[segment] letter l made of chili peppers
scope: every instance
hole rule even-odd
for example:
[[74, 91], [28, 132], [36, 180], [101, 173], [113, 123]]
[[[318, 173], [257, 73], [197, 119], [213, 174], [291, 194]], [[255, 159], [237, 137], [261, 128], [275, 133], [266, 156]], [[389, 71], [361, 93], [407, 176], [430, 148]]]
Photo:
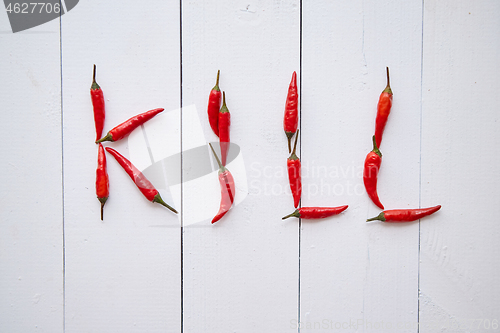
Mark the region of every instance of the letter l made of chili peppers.
[[295, 138], [294, 147], [290, 157], [287, 160], [287, 167], [288, 173], [291, 192], [294, 200], [294, 207], [297, 208], [299, 204], [301, 197], [301, 192], [302, 188], [301, 183], [301, 163], [300, 159], [296, 156], [296, 149], [298, 134], [298, 130]]
[[389, 74], [389, 69], [390, 68], [386, 67], [387, 79], [387, 86], [380, 95], [377, 107], [377, 111], [375, 131], [376, 143], [379, 148], [381, 144], [383, 132], [391, 110], [392, 105], [393, 95], [390, 85]]
[[173, 212], [177, 214], [177, 211], [172, 207], [166, 203], [164, 201], [161, 197], [160, 194], [142, 172], [137, 169], [131, 162], [115, 150], [109, 147], [106, 147], [105, 150], [112, 155], [127, 173], [132, 180], [144, 196], [151, 202], [155, 202], [160, 204], [164, 206]]
[[219, 116], [219, 112], [221, 105], [221, 101], [222, 97], [221, 92], [219, 88], [219, 83], [220, 69], [217, 74], [216, 84], [212, 89], [209, 95], [208, 105], [207, 110], [208, 115], [209, 123], [214, 133], [219, 136], [218, 122]]
[[218, 175], [221, 191], [221, 198], [219, 211], [213, 219], [212, 224], [216, 222], [222, 218], [229, 210], [234, 202], [235, 188], [235, 183], [232, 175], [228, 169], [223, 165], [217, 156], [211, 144], [209, 143], [211, 149], [215, 157], [219, 167]]
[[377, 180], [378, 174], [381, 164], [382, 159], [382, 155], [380, 151], [377, 146], [375, 136], [372, 137], [373, 145], [373, 149], [366, 157], [364, 165], [363, 176], [364, 185], [368, 195], [374, 204], [378, 206], [379, 208], [384, 209], [384, 207], [380, 201], [378, 196], [377, 189]]
[[96, 173], [96, 191], [97, 197], [101, 204], [101, 220], [103, 220], [103, 209], [106, 202], [109, 196], [109, 178], [107, 172], [107, 165], [105, 153], [103, 146], [99, 142], [98, 151], [98, 159]]
[[227, 157], [230, 144], [230, 132], [231, 116], [228, 109], [226, 105], [225, 96], [225, 92], [223, 92], [223, 103], [221, 108], [219, 112], [219, 118], [218, 122], [219, 134], [221, 153], [221, 157], [222, 165], [225, 166], [227, 161]]
[[284, 119], [284, 130], [287, 137], [288, 143], [288, 147], [290, 153], [291, 151], [291, 140], [293, 136], [297, 130], [298, 124], [298, 100], [297, 77], [295, 70], [292, 75], [291, 81], [289, 85], [287, 97], [285, 106]]
[[94, 117], [96, 133], [96, 141], [101, 137], [103, 131], [105, 118], [105, 103], [102, 89], [100, 87], [97, 83], [95, 79], [96, 75], [96, 65], [94, 65], [93, 74], [93, 80], [90, 91], [91, 98], [93, 106]]

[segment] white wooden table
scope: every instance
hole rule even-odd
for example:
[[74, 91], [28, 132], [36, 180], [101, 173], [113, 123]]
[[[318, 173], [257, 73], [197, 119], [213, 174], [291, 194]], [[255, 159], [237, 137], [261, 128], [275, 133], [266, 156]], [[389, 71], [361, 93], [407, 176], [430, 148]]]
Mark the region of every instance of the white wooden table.
[[[500, 238], [499, 113], [500, 2], [495, 0], [259, 1], [89, 1], [83, 1], [61, 18], [23, 32], [12, 34], [6, 12], [0, 11], [0, 74], [3, 84], [0, 94], [0, 332], [496, 332], [500, 321]], [[105, 92], [107, 114], [105, 130], [138, 113], [160, 106], [178, 118], [163, 129], [174, 137], [168, 144], [180, 153], [192, 139], [190, 118], [180, 110], [195, 108], [206, 143], [217, 141], [206, 120], [206, 100], [219, 68], [232, 119], [231, 138], [240, 148], [247, 184], [239, 184], [247, 196], [213, 227], [209, 220], [187, 224], [190, 211], [216, 212], [219, 192], [215, 177], [206, 202], [194, 201], [191, 193], [207, 190], [187, 182], [171, 189], [181, 213], [179, 219], [165, 209], [144, 199], [115, 161], [108, 156], [111, 195], [105, 207], [105, 220], [101, 222], [95, 192], [96, 145], [89, 90], [94, 62], [98, 67], [97, 80]], [[364, 222], [381, 211], [369, 201], [362, 184], [361, 167], [371, 146], [377, 99], [385, 85], [385, 66], [390, 67], [394, 104], [384, 135], [383, 162], [379, 177], [379, 194], [387, 208], [416, 208], [442, 204], [440, 212], [419, 222], [398, 225]], [[293, 70], [298, 72], [301, 99], [299, 152], [303, 165], [303, 206], [350, 206], [342, 215], [322, 221], [280, 220], [293, 209], [285, 168], [288, 155], [282, 124], [287, 87]], [[133, 158], [131, 140], [106, 144]], [[192, 170], [182, 167], [184, 180]]]

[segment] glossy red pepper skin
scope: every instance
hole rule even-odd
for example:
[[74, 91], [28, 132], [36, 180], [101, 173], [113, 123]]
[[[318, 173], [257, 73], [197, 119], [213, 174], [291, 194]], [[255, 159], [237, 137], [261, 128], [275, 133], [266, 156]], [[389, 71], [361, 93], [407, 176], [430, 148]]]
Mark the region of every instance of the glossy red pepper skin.
[[367, 222], [377, 220], [385, 222], [408, 222], [417, 220], [432, 214], [438, 211], [441, 207], [441, 204], [433, 207], [418, 209], [406, 209], [388, 210], [381, 212], [378, 216], [373, 218], [367, 219]]
[[225, 101], [225, 92], [223, 92], [223, 104], [219, 112], [219, 118], [218, 123], [219, 129], [219, 136], [221, 152], [221, 157], [222, 165], [225, 166], [227, 161], [227, 157], [230, 145], [230, 131], [231, 117]]
[[232, 205], [234, 201], [235, 189], [235, 184], [234, 179], [232, 175], [228, 169], [224, 167], [219, 159], [216, 154], [211, 144], [209, 144], [216, 159], [219, 166], [219, 171], [218, 175], [221, 191], [221, 198], [219, 211], [213, 219], [211, 223], [213, 224], [218, 221], [228, 212]]
[[105, 150], [112, 155], [126, 172], [141, 192], [149, 201], [158, 203], [166, 207], [173, 212], [177, 214], [176, 210], [164, 202], [159, 193], [151, 183], [144, 175], [141, 171], [140, 171], [127, 159], [115, 150], [109, 147], [106, 147]]
[[297, 76], [294, 70], [292, 77], [289, 87], [286, 101], [285, 105], [284, 122], [284, 130], [288, 140], [288, 144], [289, 152], [291, 152], [291, 140], [297, 129], [298, 125], [298, 99]]
[[380, 201], [378, 195], [377, 190], [377, 186], [378, 174], [381, 164], [382, 159], [382, 155], [379, 150], [376, 144], [375, 136], [372, 137], [374, 147], [372, 151], [367, 155], [365, 160], [363, 174], [363, 179], [365, 188], [368, 195], [374, 204], [378, 206], [379, 208], [384, 209], [384, 207]]
[[381, 93], [377, 107], [377, 114], [376, 119], [375, 134], [377, 146], [380, 148], [383, 132], [389, 115], [391, 110], [393, 98], [393, 94], [390, 85], [389, 74], [389, 70], [386, 66], [387, 78], [387, 85], [383, 92]]
[[305, 219], [320, 219], [325, 218], [339, 214], [348, 208], [348, 204], [343, 206], [335, 207], [302, 207], [298, 209], [292, 213], [282, 218], [282, 219], [286, 219], [290, 217], [295, 217]]
[[219, 116], [219, 112], [221, 105], [222, 95], [219, 86], [219, 81], [220, 69], [217, 74], [217, 78], [215, 86], [212, 89], [209, 95], [208, 106], [207, 111], [208, 115], [209, 123], [214, 133], [219, 136], [218, 122]]
[[298, 130], [296, 136], [293, 150], [290, 157], [287, 160], [287, 167], [291, 192], [294, 200], [294, 207], [297, 208], [300, 202], [302, 186], [301, 185], [301, 163], [300, 159], [296, 156], [296, 149], [298, 134]]
[[106, 202], [109, 196], [109, 178], [107, 172], [107, 165], [105, 153], [103, 146], [99, 142], [98, 151], [98, 160], [96, 172], [96, 191], [97, 197], [101, 204], [101, 220], [103, 220], [103, 209]]
[[98, 143], [106, 141], [110, 141], [112, 142], [120, 140], [129, 135], [132, 131], [164, 110], [163, 108], [159, 108], [150, 110], [135, 116], [118, 125], [108, 132], [106, 136], [96, 141]]
[[90, 91], [91, 98], [93, 106], [94, 117], [96, 133], [96, 141], [102, 136], [102, 132], [104, 127], [105, 115], [105, 103], [102, 89], [100, 87], [97, 83], [95, 79], [96, 73], [96, 67], [94, 64], [93, 75], [93, 80]]

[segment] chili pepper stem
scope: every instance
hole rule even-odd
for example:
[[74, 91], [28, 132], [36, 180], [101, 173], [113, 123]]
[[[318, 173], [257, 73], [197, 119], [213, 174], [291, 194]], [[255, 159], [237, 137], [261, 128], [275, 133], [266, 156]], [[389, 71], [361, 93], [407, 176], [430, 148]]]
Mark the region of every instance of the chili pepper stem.
[[93, 70], [93, 80], [92, 84], [91, 89], [96, 90], [94, 89], [99, 89], [100, 87], [97, 83], [95, 77], [96, 79], [96, 66], [94, 63]]
[[292, 149], [291, 148], [291, 140], [293, 136], [296, 133], [294, 132], [285, 132], [288, 140], [288, 145], [289, 153], [290, 153]]
[[291, 160], [296, 160], [299, 158], [296, 155], [296, 150], [299, 131], [298, 129], [297, 129], [295, 138], [293, 150], [290, 157]]
[[387, 85], [383, 92], [387, 93], [392, 94], [392, 91], [390, 86], [389, 69], [390, 68], [386, 67], [387, 81]]
[[109, 132], [107, 135], [100, 139], [95, 142], [97, 144], [105, 141], [109, 141], [113, 142], [113, 138], [111, 134]]
[[282, 220], [292, 217], [295, 217], [300, 218], [300, 214], [298, 209], [296, 210], [292, 213], [283, 217]]
[[103, 220], [103, 209], [106, 202], [108, 198], [109, 197], [105, 197], [103, 198], [98, 198], [99, 202], [100, 200], [101, 206], [101, 220]]
[[375, 135], [374, 134], [372, 138], [373, 144], [373, 149], [372, 151], [376, 153], [378, 156], [382, 157], [382, 154], [377, 146]]
[[214, 155], [219, 166], [219, 171], [222, 172], [226, 169], [225, 168], [222, 164], [214, 150], [214, 149], [210, 142], [209, 145]]
[[368, 222], [377, 220], [380, 221], [384, 221], [382, 222], [386, 221], [384, 212], [382, 212], [377, 216], [366, 220], [366, 222]]
[[216, 85], [214, 86], [213, 90], [220, 91], [219, 84], [219, 82], [220, 70], [218, 70], [216, 81]]
[[178, 212], [172, 207], [166, 203], [164, 201], [161, 197], [159, 193], [154, 197], [153, 202], [154, 202], [158, 203], [164, 206], [176, 214], [178, 214]]

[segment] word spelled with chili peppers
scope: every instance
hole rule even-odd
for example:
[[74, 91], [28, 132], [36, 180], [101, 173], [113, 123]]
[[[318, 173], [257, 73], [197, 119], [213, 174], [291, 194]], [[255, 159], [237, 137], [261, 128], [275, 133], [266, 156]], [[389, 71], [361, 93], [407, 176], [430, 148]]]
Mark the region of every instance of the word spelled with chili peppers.
[[297, 130], [298, 124], [298, 100], [297, 77], [296, 73], [294, 70], [292, 77], [289, 87], [286, 101], [285, 105], [284, 122], [284, 130], [287, 137], [288, 142], [288, 146], [289, 154], [291, 151], [291, 140], [293, 136]]
[[382, 155], [379, 149], [378, 149], [375, 136], [372, 137], [373, 145], [373, 149], [366, 157], [364, 165], [363, 174], [363, 179], [366, 191], [372, 202], [380, 208], [384, 210], [384, 207], [380, 201], [378, 196], [377, 189], [377, 180], [378, 174], [381, 164], [382, 159]]
[[408, 209], [388, 210], [381, 212], [378, 216], [368, 219], [367, 218], [367, 222], [372, 221], [377, 221], [375, 220], [386, 222], [408, 222], [417, 220], [430, 215], [438, 211], [441, 207], [441, 204], [433, 207], [428, 208], [416, 209]]
[[221, 105], [221, 96], [222, 98], [221, 92], [219, 88], [219, 81], [220, 69], [217, 74], [216, 84], [212, 89], [209, 95], [208, 106], [207, 111], [208, 115], [209, 123], [214, 133], [219, 137], [219, 130], [218, 126], [219, 120], [219, 112]]
[[93, 74], [93, 80], [90, 91], [94, 114], [94, 118], [96, 133], [96, 141], [101, 137], [104, 126], [105, 116], [105, 104], [104, 100], [103, 91], [97, 83], [95, 79], [96, 75], [96, 65], [94, 65]]
[[109, 178], [107, 172], [107, 166], [105, 152], [103, 147], [101, 143], [99, 143], [98, 148], [98, 160], [96, 172], [96, 191], [97, 197], [101, 204], [101, 220], [103, 220], [103, 209], [106, 202], [109, 196]]
[[379, 97], [379, 101], [377, 107], [376, 125], [375, 130], [376, 143], [379, 148], [381, 144], [383, 132], [389, 115], [391, 110], [392, 105], [393, 95], [390, 85], [389, 74], [389, 69], [390, 68], [386, 67], [387, 79], [387, 85]]
[[115, 150], [106, 146], [106, 151], [112, 155], [126, 172], [141, 192], [149, 201], [158, 203], [166, 207], [173, 212], [177, 214], [177, 211], [166, 203], [164, 202], [159, 193], [147, 178], [127, 159]]
[[150, 110], [135, 116], [118, 125], [109, 131], [106, 136], [96, 141], [96, 143], [107, 141], [115, 142], [123, 138], [128, 136], [132, 131], [164, 110], [163, 108], [158, 108], [156, 109]]
[[232, 205], [234, 201], [235, 189], [235, 183], [232, 175], [228, 169], [222, 164], [214, 150], [211, 144], [209, 143], [211, 149], [215, 157], [219, 167], [218, 176], [220, 185], [221, 193], [221, 198], [219, 211], [213, 219], [211, 223], [213, 224], [218, 221], [228, 212]]

